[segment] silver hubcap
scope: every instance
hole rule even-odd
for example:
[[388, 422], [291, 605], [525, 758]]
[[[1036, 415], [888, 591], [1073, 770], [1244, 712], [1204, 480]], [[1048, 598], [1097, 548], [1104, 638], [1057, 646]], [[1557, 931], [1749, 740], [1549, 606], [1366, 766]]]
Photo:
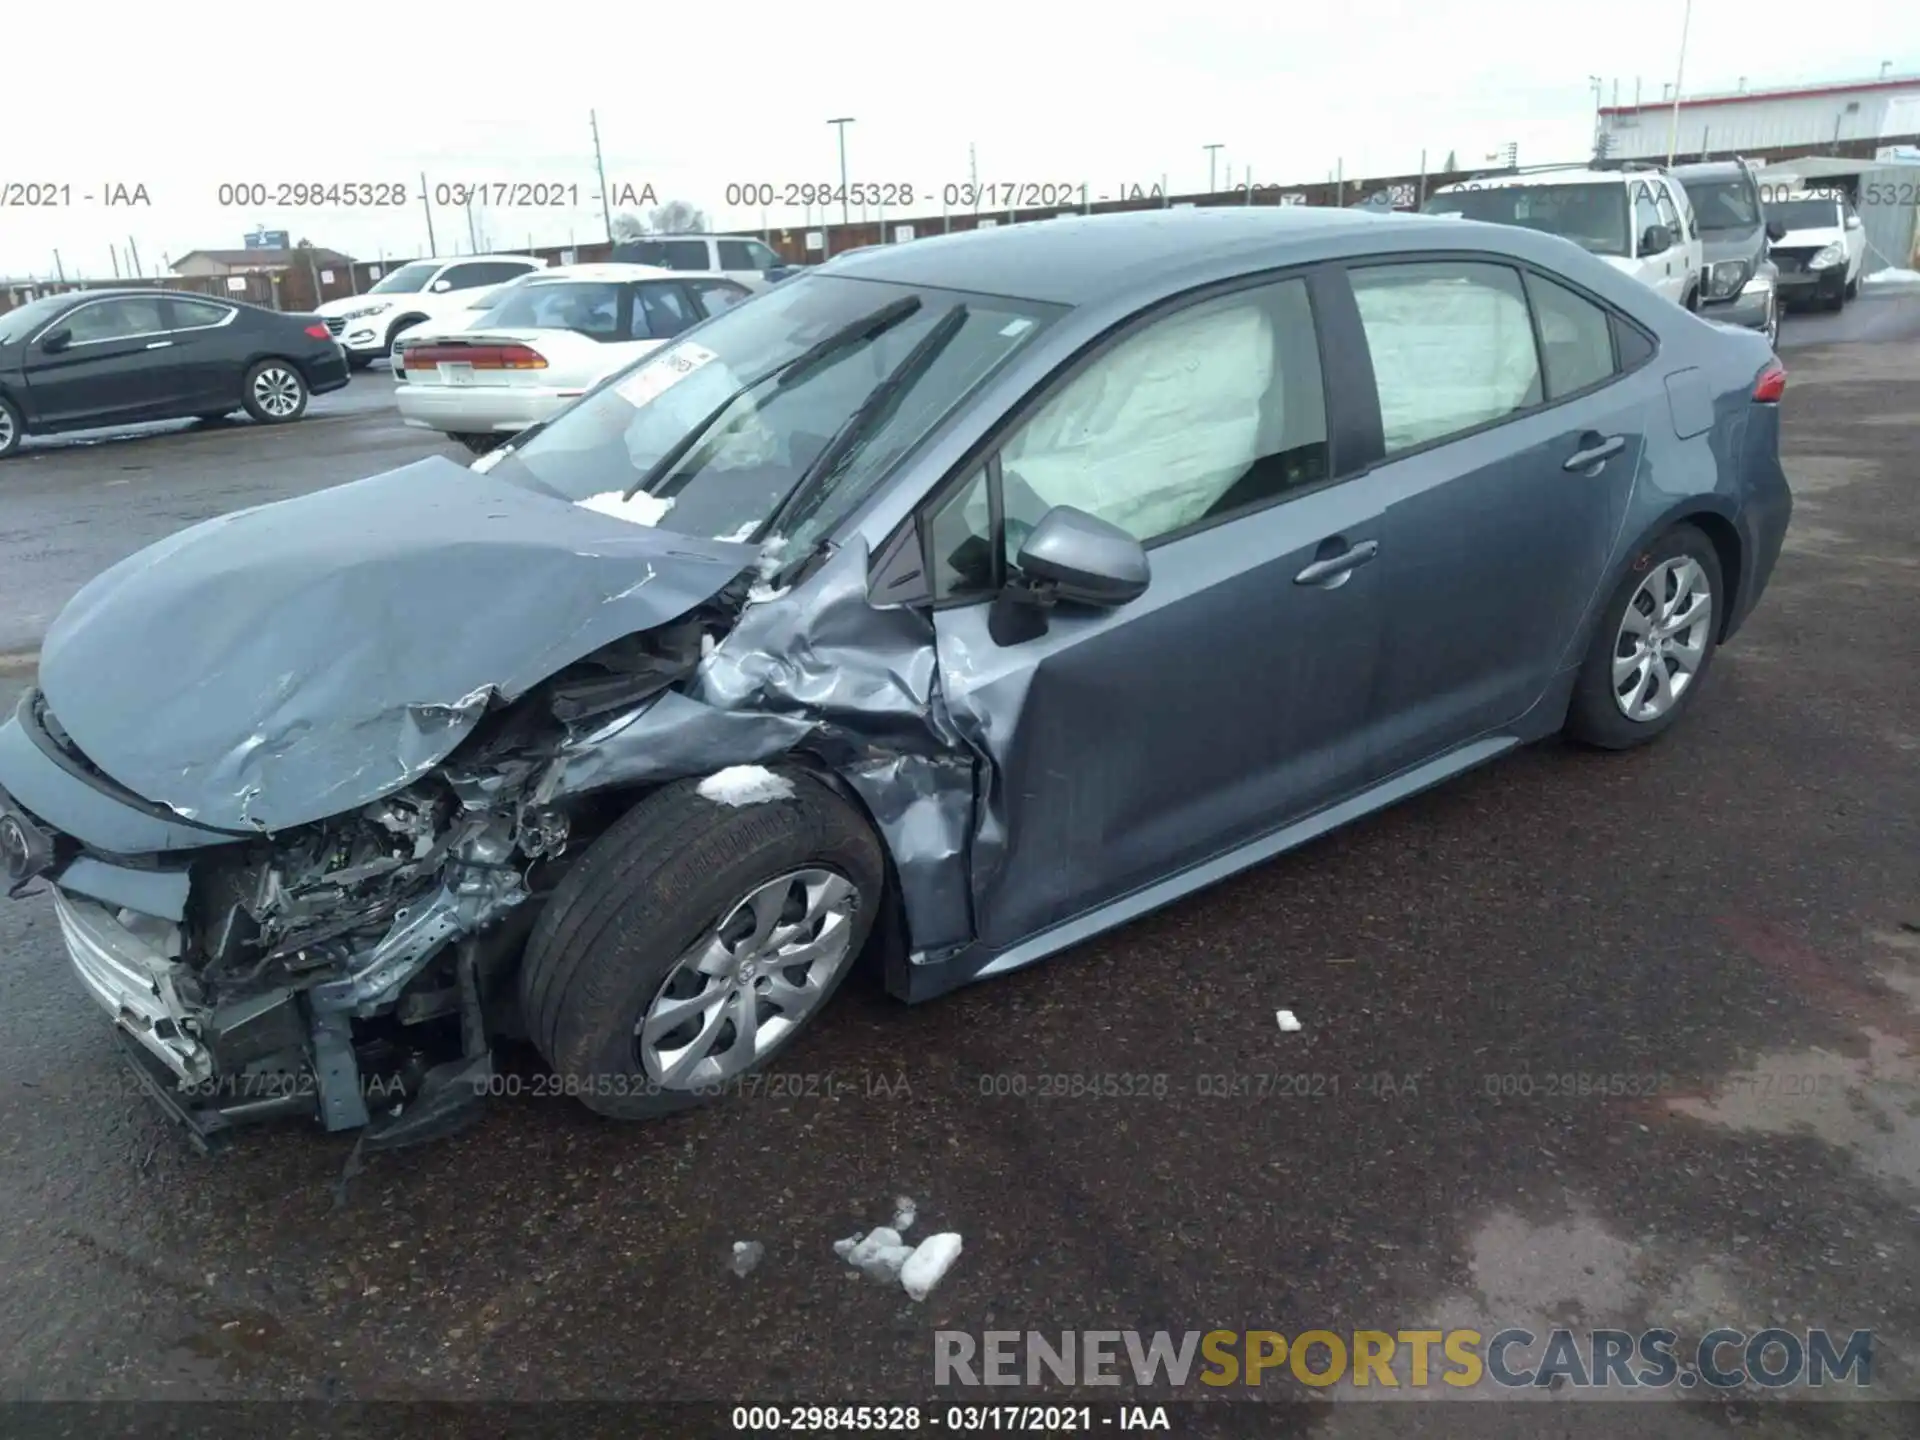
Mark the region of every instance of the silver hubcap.
[[850, 957], [857, 894], [851, 882], [828, 870], [813, 868], [790, 873], [759, 886], [727, 911], [720, 922], [679, 959], [634, 1032], [639, 1060], [648, 1077], [668, 1089], [687, 1090], [723, 1081], [744, 1073], [813, 1013]]
[[253, 385], [254, 398], [260, 409], [269, 415], [280, 418], [292, 415], [298, 409], [300, 398], [300, 383], [298, 377], [283, 368], [274, 367], [262, 371], [255, 379]]
[[1611, 676], [1617, 705], [1629, 720], [1644, 722], [1658, 719], [1676, 705], [1691, 684], [1705, 657], [1713, 614], [1712, 599], [1703, 568], [1692, 557], [1680, 556], [1657, 565], [1644, 579], [1628, 603], [1616, 639]]
[[12, 444], [14, 437], [14, 424], [11, 413], [0, 407], [0, 450], [4, 450]]

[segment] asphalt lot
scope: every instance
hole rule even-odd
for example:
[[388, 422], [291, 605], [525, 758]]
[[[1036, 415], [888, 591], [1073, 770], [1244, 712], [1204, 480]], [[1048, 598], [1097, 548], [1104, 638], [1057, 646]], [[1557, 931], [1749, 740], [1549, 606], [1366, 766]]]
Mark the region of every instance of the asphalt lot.
[[[914, 1009], [850, 988], [782, 1068], [787, 1088], [639, 1129], [601, 1123], [562, 1098], [502, 1099], [475, 1131], [433, 1148], [377, 1157], [341, 1188], [348, 1145], [301, 1126], [258, 1132], [211, 1162], [192, 1153], [123, 1081], [106, 1023], [69, 975], [46, 902], [0, 903], [0, 1325], [0, 1399], [930, 1399], [935, 1329], [1356, 1329], [1528, 1325], [1874, 1329], [1874, 1398], [1920, 1398], [1920, 700], [1919, 301], [1886, 298], [1848, 308], [1867, 340], [1812, 345], [1788, 322], [1787, 444], [1799, 508], [1770, 591], [1684, 726], [1652, 750], [1613, 758], [1540, 745], [1032, 970]], [[101, 566], [190, 519], [390, 468], [437, 448], [393, 420], [376, 371], [302, 426], [245, 435], [173, 434], [59, 449], [0, 468], [0, 651], [29, 649], [68, 593]], [[1270, 1381], [1261, 1434], [1540, 1434], [1526, 1406], [1402, 1408]], [[1846, 1390], [1833, 1401], [1744, 1411], [1669, 1404], [1576, 1433], [1912, 1436], [1915, 1412]], [[834, 1239], [884, 1222], [899, 1194], [918, 1202], [916, 1234], [960, 1230], [966, 1252], [927, 1303], [860, 1280], [833, 1256]], [[1161, 1098], [1040, 1097], [1047, 1076], [1166, 1076]], [[1205, 1095], [1201, 1076], [1307, 1076], [1240, 1099]], [[1609, 1076], [1655, 1077], [1651, 1097], [1579, 1094]], [[736, 1240], [766, 1247], [745, 1278], [728, 1268]], [[1279, 1006], [1305, 1025], [1279, 1034]]]

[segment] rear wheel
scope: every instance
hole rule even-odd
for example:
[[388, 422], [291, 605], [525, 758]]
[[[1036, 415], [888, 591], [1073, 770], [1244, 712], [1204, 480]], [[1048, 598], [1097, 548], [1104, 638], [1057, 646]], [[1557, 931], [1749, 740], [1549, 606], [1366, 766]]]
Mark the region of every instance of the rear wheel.
[[243, 388], [243, 404], [255, 421], [265, 424], [283, 424], [299, 419], [306, 412], [309, 396], [307, 386], [297, 367], [284, 360], [270, 359], [259, 362], [248, 371]]
[[726, 1093], [733, 1081], [766, 1067], [825, 1006], [864, 947], [880, 905], [885, 872], [880, 844], [859, 814], [824, 784], [800, 772], [760, 772], [758, 798], [737, 805], [709, 799], [691, 779], [671, 785], [644, 800], [593, 843], [557, 887], [529, 938], [520, 976], [521, 1010], [531, 1037], [557, 1073], [562, 1090], [600, 1114], [632, 1120], [670, 1114]]
[[1576, 682], [1565, 729], [1573, 738], [1598, 748], [1620, 750], [1647, 743], [1675, 724], [1703, 681], [1717, 648], [1717, 637], [1726, 601], [1718, 555], [1705, 535], [1690, 525], [1679, 525], [1648, 545], [1635, 559], [1610, 598]]
[[451, 438], [457, 441], [475, 455], [484, 455], [499, 447], [509, 437], [493, 433], [460, 432], [451, 434]]
[[10, 399], [0, 394], [0, 458], [5, 458], [16, 452], [24, 437], [24, 421], [18, 409]]

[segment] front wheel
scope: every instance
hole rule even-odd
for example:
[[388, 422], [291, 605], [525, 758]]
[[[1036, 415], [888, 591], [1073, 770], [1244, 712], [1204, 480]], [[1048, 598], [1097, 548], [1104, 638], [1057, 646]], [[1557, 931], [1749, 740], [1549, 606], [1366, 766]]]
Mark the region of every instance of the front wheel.
[[1684, 523], [1651, 542], [1637, 555], [1610, 598], [1576, 682], [1566, 726], [1572, 738], [1601, 749], [1622, 750], [1650, 742], [1673, 726], [1702, 683], [1715, 653], [1725, 603], [1720, 563], [1711, 542], [1697, 529]]
[[557, 1074], [558, 1088], [601, 1115], [632, 1120], [666, 1115], [721, 1096], [776, 1057], [825, 1006], [863, 949], [880, 905], [884, 879], [883, 851], [861, 815], [827, 786], [804, 773], [740, 767], [710, 799], [702, 782], [680, 781], [649, 796], [598, 838], [559, 883], [530, 936], [520, 974], [521, 1005], [528, 1032]]
[[283, 424], [299, 419], [308, 407], [309, 392], [303, 377], [295, 366], [283, 360], [269, 359], [258, 363], [249, 370], [244, 383], [243, 404], [254, 420], [264, 424]]

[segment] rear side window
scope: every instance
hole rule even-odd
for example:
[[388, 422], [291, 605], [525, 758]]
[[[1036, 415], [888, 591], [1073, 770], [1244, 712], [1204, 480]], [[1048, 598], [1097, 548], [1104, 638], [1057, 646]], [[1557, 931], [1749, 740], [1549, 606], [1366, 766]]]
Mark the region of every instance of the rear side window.
[[689, 327], [697, 318], [687, 297], [679, 285], [655, 282], [636, 285], [631, 324], [632, 337], [638, 339], [668, 339]]
[[1544, 387], [1526, 295], [1518, 272], [1506, 266], [1468, 261], [1439, 261], [1360, 267], [1349, 272], [1374, 370], [1387, 456], [1426, 446], [1541, 404]]
[[757, 259], [749, 245], [743, 241], [722, 240], [717, 242], [720, 269], [730, 271], [751, 271], [765, 268]]
[[234, 313], [230, 307], [207, 301], [170, 298], [167, 303], [170, 314], [170, 329], [185, 329], [217, 326], [226, 320]]
[[652, 239], [637, 243], [638, 263], [679, 270], [706, 270], [714, 268], [710, 262], [708, 243], [704, 240], [676, 240]]
[[1617, 373], [1609, 312], [1564, 286], [1531, 272], [1527, 274], [1525, 284], [1532, 302], [1538, 328], [1546, 397], [1554, 401], [1603, 383]]

